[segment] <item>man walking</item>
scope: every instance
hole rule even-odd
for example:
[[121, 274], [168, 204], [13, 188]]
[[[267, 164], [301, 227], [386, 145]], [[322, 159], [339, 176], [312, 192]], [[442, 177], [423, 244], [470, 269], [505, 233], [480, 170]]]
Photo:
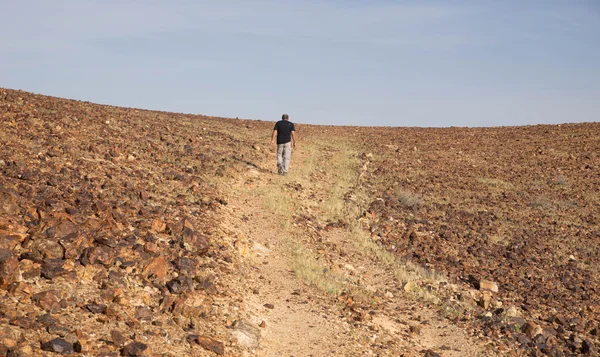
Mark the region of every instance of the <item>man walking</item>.
[[286, 114], [282, 114], [282, 119], [276, 123], [272, 134], [271, 145], [274, 145], [275, 136], [277, 139], [277, 161], [278, 173], [281, 175], [287, 175], [291, 158], [292, 147], [295, 149], [296, 141], [294, 124], [289, 121], [289, 116]]

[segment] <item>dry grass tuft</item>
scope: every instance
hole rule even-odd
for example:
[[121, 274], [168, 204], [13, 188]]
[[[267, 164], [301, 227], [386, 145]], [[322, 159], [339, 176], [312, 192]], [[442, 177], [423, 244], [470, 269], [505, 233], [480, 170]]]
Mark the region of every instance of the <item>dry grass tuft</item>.
[[293, 210], [293, 203], [292, 199], [289, 195], [284, 192], [283, 187], [279, 187], [275, 189], [271, 187], [258, 187], [254, 192], [255, 195], [262, 197], [262, 207], [266, 210], [271, 213], [275, 213], [283, 215], [291, 215]]
[[484, 184], [493, 189], [501, 191], [507, 191], [514, 190], [514, 185], [511, 183], [498, 179], [485, 178], [481, 178], [477, 180]]
[[331, 271], [330, 268], [316, 259], [313, 254], [300, 245], [298, 245], [293, 248], [293, 268], [294, 272], [298, 278], [315, 287], [331, 295], [338, 295], [342, 290], [343, 286], [342, 281], [342, 277], [338, 276]]
[[421, 206], [423, 203], [423, 199], [420, 195], [407, 191], [401, 190], [403, 191], [398, 192], [397, 196], [396, 196], [399, 203], [402, 207], [409, 208], [415, 208]]
[[529, 203], [532, 207], [544, 210], [549, 210], [553, 209], [554, 205], [554, 203], [547, 197], [542, 195], [537, 197]]
[[567, 186], [569, 182], [568, 182], [567, 178], [563, 175], [560, 175], [556, 176], [553, 182], [558, 185], [561, 186]]
[[369, 256], [379, 261], [391, 270], [398, 281], [403, 284], [410, 282], [423, 281], [434, 283], [438, 283], [447, 280], [444, 276], [432, 270], [423, 267], [408, 260], [402, 260], [371, 239], [367, 232], [362, 229], [357, 222], [351, 224], [350, 230], [352, 241], [357, 248]]

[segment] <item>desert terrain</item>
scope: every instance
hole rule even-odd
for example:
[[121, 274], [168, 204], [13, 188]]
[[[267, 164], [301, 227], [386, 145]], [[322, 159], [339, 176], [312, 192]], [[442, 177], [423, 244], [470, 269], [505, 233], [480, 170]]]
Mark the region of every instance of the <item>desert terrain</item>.
[[457, 356], [597, 356], [600, 343], [600, 221], [600, 123], [487, 128], [394, 128], [297, 125], [298, 144], [293, 154], [290, 176], [277, 176], [274, 149], [268, 145], [274, 121], [221, 118], [100, 105], [0, 88], [0, 356]]

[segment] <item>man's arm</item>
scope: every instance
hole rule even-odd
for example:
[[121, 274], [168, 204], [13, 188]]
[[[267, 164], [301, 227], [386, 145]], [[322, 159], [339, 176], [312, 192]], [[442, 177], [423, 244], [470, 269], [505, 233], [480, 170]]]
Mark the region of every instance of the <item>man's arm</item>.
[[295, 131], [291, 131], [292, 145], [295, 149], [296, 145], [296, 138]]
[[277, 130], [274, 130], [272, 134], [271, 141], [271, 145], [274, 145], [275, 141], [274, 142], [276, 135], [277, 137]]

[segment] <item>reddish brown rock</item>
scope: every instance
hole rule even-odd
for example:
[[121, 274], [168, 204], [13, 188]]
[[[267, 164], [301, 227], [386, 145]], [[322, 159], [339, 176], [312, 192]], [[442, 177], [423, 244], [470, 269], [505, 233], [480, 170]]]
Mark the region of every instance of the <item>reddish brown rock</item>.
[[169, 272], [170, 268], [169, 264], [165, 261], [164, 257], [157, 257], [152, 260], [143, 270], [143, 275], [148, 278], [155, 277], [163, 281]]
[[13, 284], [12, 285], [10, 289], [10, 293], [15, 296], [31, 296], [34, 292], [34, 288], [29, 284], [25, 282], [21, 281]]
[[61, 259], [45, 259], [42, 264], [41, 271], [40, 275], [47, 279], [53, 279], [56, 277], [65, 275], [70, 271], [67, 269], [65, 269], [65, 265], [66, 261]]
[[91, 352], [91, 348], [89, 343], [87, 340], [80, 338], [74, 343], [74, 348], [75, 352], [80, 353], [87, 353]]
[[167, 227], [166, 223], [161, 220], [158, 219], [154, 219], [151, 224], [151, 228], [154, 232], [161, 233], [165, 231]]
[[22, 278], [28, 280], [26, 279], [31, 279], [40, 276], [41, 270], [41, 264], [40, 264], [28, 259], [22, 259], [19, 263], [19, 269], [21, 270]]
[[156, 253], [159, 251], [159, 247], [155, 243], [151, 242], [146, 242], [144, 246], [144, 250], [149, 253]]
[[1, 230], [0, 233], [0, 249], [6, 249], [10, 251], [11, 251], [21, 242], [21, 238], [19, 236], [10, 234], [3, 234]]
[[484, 291], [481, 296], [481, 297], [479, 301], [479, 305], [486, 310], [490, 308], [492, 301], [493, 300], [491, 292], [487, 291]]
[[61, 309], [60, 302], [60, 293], [55, 290], [47, 290], [49, 291], [44, 291], [33, 295], [32, 300], [36, 305], [50, 313], [55, 313]]
[[204, 348], [205, 349], [213, 352], [217, 354], [218, 355], [223, 355], [225, 351], [224, 348], [224, 344], [221, 342], [209, 337], [203, 336], [199, 336], [196, 340], [198, 344]]
[[23, 334], [21, 329], [17, 327], [9, 326], [0, 326], [0, 344], [5, 346], [9, 349], [15, 348], [22, 339], [23, 338]]
[[115, 346], [119, 347], [123, 347], [129, 339], [123, 335], [120, 331], [116, 330], [111, 330], [110, 334], [111, 336], [111, 340]]
[[135, 317], [140, 321], [151, 321], [153, 317], [153, 315], [152, 311], [149, 307], [145, 306], [137, 306], [135, 310]]
[[64, 249], [57, 240], [40, 238], [35, 240], [31, 245], [30, 250], [33, 254], [33, 256], [39, 259], [64, 259]]
[[90, 239], [83, 235], [73, 234], [62, 238], [59, 242], [64, 249], [64, 259], [79, 259], [85, 248], [89, 247], [90, 243]]
[[112, 265], [114, 261], [116, 255], [115, 250], [111, 248], [106, 246], [98, 246], [94, 247], [91, 247], [84, 250], [80, 259], [82, 265], [95, 264], [101, 264], [107, 266]]
[[68, 220], [65, 220], [46, 230], [46, 235], [50, 238], [62, 239], [70, 235], [75, 235], [78, 231], [77, 226], [72, 222]]
[[19, 261], [13, 254], [10, 250], [6, 249], [0, 249], [0, 288], [3, 289], [8, 290], [12, 284], [20, 280], [21, 274], [19, 267]]
[[139, 342], [131, 342], [122, 348], [121, 353], [122, 356], [137, 357], [144, 357], [151, 356], [152, 353], [150, 349], [146, 344]]
[[488, 291], [494, 293], [498, 293], [499, 291], [498, 284], [495, 282], [487, 280], [481, 280], [479, 283], [479, 289], [483, 291]]
[[210, 247], [210, 243], [208, 237], [197, 232], [191, 224], [186, 220], [182, 228], [181, 235], [181, 246], [195, 253], [202, 255], [207, 253]]

